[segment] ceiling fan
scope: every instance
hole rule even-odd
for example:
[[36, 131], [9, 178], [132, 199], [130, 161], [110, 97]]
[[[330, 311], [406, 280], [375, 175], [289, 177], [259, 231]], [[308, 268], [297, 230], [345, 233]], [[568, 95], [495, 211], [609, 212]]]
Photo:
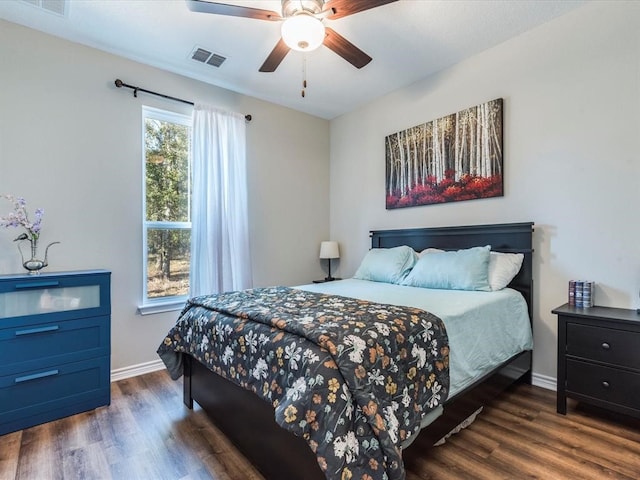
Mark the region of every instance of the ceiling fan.
[[190, 11], [220, 15], [241, 17], [271, 21], [282, 21], [281, 38], [260, 68], [259, 72], [274, 72], [290, 50], [311, 51], [323, 44], [357, 68], [362, 68], [373, 59], [338, 33], [323, 24], [323, 20], [328, 19], [333, 20], [394, 2], [399, 0], [282, 0], [282, 14], [273, 11], [202, 0], [186, 0]]

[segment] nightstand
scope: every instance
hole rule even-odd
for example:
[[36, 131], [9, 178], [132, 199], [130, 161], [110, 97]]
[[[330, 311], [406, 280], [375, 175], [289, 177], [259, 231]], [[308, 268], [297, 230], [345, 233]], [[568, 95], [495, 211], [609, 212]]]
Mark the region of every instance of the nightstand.
[[617, 412], [640, 418], [640, 337], [640, 315], [634, 310], [604, 307], [578, 308], [566, 304], [551, 311], [558, 316], [557, 413], [566, 414], [566, 401], [567, 397]]
[[317, 284], [321, 283], [325, 283], [334, 281], [343, 280], [340, 278], [334, 278], [330, 280], [325, 279], [319, 280], [313, 280], [313, 283]]

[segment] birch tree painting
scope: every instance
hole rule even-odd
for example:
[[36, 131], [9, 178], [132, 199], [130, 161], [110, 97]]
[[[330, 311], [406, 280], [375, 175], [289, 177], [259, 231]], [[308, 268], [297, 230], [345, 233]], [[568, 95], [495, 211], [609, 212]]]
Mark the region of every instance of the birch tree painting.
[[386, 208], [390, 209], [413, 206], [503, 196], [502, 113], [503, 99], [497, 99], [387, 136], [385, 140], [386, 160]]

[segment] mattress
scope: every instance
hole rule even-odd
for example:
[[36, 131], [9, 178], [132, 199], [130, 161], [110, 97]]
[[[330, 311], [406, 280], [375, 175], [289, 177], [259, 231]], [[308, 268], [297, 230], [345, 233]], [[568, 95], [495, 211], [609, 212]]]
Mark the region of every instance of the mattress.
[[428, 289], [354, 279], [347, 279], [339, 281], [297, 286], [298, 289], [362, 299], [386, 304], [412, 306], [428, 311], [442, 319], [446, 327], [450, 348], [450, 399], [483, 376], [518, 353], [532, 349], [533, 345], [531, 326], [526, 302], [519, 292], [508, 288], [493, 292]]

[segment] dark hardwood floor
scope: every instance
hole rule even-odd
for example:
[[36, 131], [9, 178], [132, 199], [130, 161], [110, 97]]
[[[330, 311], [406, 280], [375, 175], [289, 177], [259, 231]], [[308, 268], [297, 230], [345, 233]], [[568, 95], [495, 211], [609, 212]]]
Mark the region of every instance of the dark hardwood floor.
[[[112, 383], [112, 405], [0, 437], [0, 480], [110, 479], [175, 480], [179, 479], [254, 480], [263, 478], [213, 425], [200, 409], [188, 410], [182, 403], [181, 382], [174, 382], [162, 371]], [[521, 384], [506, 393], [485, 409], [470, 427], [449, 439], [444, 446], [429, 449], [420, 445], [406, 454], [407, 480], [430, 479], [640, 479], [640, 421], [624, 417], [617, 417], [570, 402], [567, 417], [555, 414], [555, 393], [537, 387]]]

